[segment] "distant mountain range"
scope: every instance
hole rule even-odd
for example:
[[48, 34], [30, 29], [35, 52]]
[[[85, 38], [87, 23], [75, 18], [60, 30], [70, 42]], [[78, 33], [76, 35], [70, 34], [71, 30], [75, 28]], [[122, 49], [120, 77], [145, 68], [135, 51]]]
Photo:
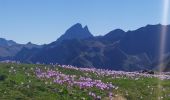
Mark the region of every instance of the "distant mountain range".
[[[11, 40], [6, 40], [2, 38], [0, 40], [0, 56], [1, 60], [10, 59], [20, 61], [26, 63], [37, 63], [35, 62], [44, 63], [51, 63], [68, 64], [76, 66], [85, 67], [93, 67], [106, 69], [119, 70], [132, 71], [136, 70], [151, 69], [155, 68], [159, 57], [159, 51], [160, 37], [161, 27], [167, 27], [170, 34], [170, 32], [170, 25], [164, 26], [159, 24], [155, 25], [149, 25], [140, 28], [136, 30], [126, 32], [120, 29], [117, 29], [110, 32], [103, 36], [93, 36], [90, 32], [87, 26], [83, 27], [79, 22], [70, 28], [59, 38], [55, 41], [49, 44], [43, 45], [41, 46], [30, 43], [26, 44], [18, 44]], [[167, 38], [167, 43], [165, 55], [165, 61], [170, 61], [166, 58], [170, 58], [169, 54], [170, 50], [170, 40], [168, 40], [170, 36], [168, 33]]]
[[30, 42], [26, 44], [19, 44], [15, 42], [12, 40], [7, 40], [3, 38], [0, 38], [0, 60], [13, 59], [19, 51], [20, 51], [24, 48], [30, 49], [33, 48], [39, 48], [43, 47], [35, 44], [33, 44]]

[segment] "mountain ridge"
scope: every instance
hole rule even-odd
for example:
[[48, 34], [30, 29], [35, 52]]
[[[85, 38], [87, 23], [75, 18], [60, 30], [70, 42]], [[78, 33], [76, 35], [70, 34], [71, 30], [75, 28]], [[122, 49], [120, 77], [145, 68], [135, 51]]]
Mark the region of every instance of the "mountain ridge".
[[67, 31], [56, 40], [59, 41], [74, 39], [82, 39], [94, 37], [93, 36], [90, 32], [87, 26], [83, 27], [82, 26], [80, 23], [77, 23], [72, 26], [67, 30], [65, 30]]
[[[132, 71], [136, 70], [153, 69], [159, 57], [158, 53], [160, 37], [160, 31], [162, 27], [168, 27], [168, 33], [170, 33], [170, 25], [166, 26], [158, 24], [156, 25], [147, 25], [138, 29], [132, 31], [128, 31], [126, 32], [120, 29], [118, 29], [111, 31], [105, 35], [103, 36], [93, 36], [89, 31], [87, 26], [83, 27], [82, 26], [82, 25], [78, 23], [69, 28], [60, 38], [53, 42], [49, 44], [45, 45], [41, 48], [24, 48], [19, 51], [15, 56], [14, 59], [26, 63], [34, 63], [38, 62], [43, 63], [48, 63], [46, 64], [53, 63], [65, 64], [83, 67], [93, 67], [105, 69], [119, 70]], [[166, 53], [170, 53], [170, 47], [166, 49]], [[79, 37], [79, 34], [85, 34], [83, 33], [87, 34], [85, 36]], [[168, 39], [167, 42], [167, 46], [168, 46], [170, 42]], [[170, 39], [170, 35], [167, 35], [167, 39], [169, 37]], [[72, 37], [69, 36], [71, 33]]]

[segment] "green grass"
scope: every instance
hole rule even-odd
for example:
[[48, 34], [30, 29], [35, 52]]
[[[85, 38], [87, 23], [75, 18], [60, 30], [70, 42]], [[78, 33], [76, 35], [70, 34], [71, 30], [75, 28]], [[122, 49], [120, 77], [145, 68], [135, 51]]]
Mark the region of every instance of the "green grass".
[[[67, 86], [67, 84], [60, 85], [58, 84], [50, 83], [51, 80], [41, 80], [36, 77], [34, 71], [36, 67], [40, 67], [45, 70], [45, 65], [22, 64], [9, 64], [1, 63], [0, 66], [0, 100], [85, 100], [93, 100], [94, 98], [88, 95], [89, 92], [93, 92], [102, 97], [102, 100], [109, 100], [108, 97], [108, 91], [103, 91], [96, 88], [84, 89], [80, 89], [79, 87], [75, 86], [71, 87]], [[114, 89], [113, 88], [112, 93], [118, 97], [124, 98], [121, 100], [158, 100], [158, 97], [163, 97], [162, 100], [170, 100], [170, 80], [167, 80], [161, 81], [161, 84], [163, 89], [159, 93], [160, 89], [158, 88], [158, 84], [159, 80], [155, 78], [141, 78], [137, 80], [125, 78], [120, 78], [114, 79], [110, 77], [112, 76], [99, 76], [95, 73], [85, 72], [80, 71], [71, 69], [67, 69], [60, 67], [55, 67], [46, 66], [46, 69], [50, 68], [51, 69], [56, 69], [60, 72], [67, 75], [75, 75], [79, 77], [81, 76], [85, 77], [89, 77], [93, 79], [97, 79], [101, 80], [106, 83], [106, 82], [110, 82], [114, 85], [119, 87], [118, 89]], [[17, 72], [9, 72], [11, 69], [12, 66], [16, 71]]]

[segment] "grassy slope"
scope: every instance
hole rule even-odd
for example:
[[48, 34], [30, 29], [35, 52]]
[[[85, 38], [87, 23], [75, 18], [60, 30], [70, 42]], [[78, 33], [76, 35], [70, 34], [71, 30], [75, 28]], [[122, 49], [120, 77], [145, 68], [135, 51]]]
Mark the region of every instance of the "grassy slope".
[[[34, 73], [34, 69], [39, 65], [16, 64], [0, 64], [0, 100], [31, 100], [29, 99], [38, 100], [80, 100], [84, 98], [84, 99], [89, 100], [93, 100], [93, 98], [92, 97], [88, 95], [89, 91], [96, 93], [98, 95], [102, 96], [102, 99], [107, 100], [108, 100], [108, 91], [103, 91], [96, 88], [84, 89], [79, 89], [81, 88], [75, 86], [73, 87], [69, 87], [65, 84], [61, 85], [55, 84], [50, 84], [50, 80], [41, 80], [37, 79]], [[160, 93], [158, 87], [157, 89], [158, 79], [152, 78], [140, 78], [139, 80], [119, 78], [120, 79], [113, 79], [109, 76], [98, 76], [94, 73], [87, 72], [83, 72], [71, 69], [65, 69], [57, 66], [57, 70], [65, 74], [72, 75], [87, 77], [87, 76], [94, 79], [99, 79], [103, 81], [104, 82], [112, 82], [112, 84], [119, 87], [120, 88], [112, 90], [113, 94], [128, 100], [157, 100], [159, 95], [159, 97], [164, 97], [161, 99], [166, 100], [170, 100], [170, 81], [168, 80], [161, 81], [162, 86], [163, 90], [162, 89]], [[12, 66], [16, 70], [16, 74], [15, 72], [9, 72]], [[44, 65], [41, 65], [42, 68], [44, 68]]]

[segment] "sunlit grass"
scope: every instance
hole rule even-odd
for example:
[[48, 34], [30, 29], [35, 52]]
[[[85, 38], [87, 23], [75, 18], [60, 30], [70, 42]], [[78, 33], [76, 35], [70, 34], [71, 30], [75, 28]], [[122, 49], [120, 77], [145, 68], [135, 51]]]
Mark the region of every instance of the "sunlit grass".
[[[101, 76], [96, 73], [88, 72], [60, 67], [52, 67], [43, 65], [13, 64], [0, 64], [0, 74], [1, 78], [0, 83], [0, 99], [3, 100], [24, 100], [22, 99], [27, 100], [33, 99], [38, 100], [48, 100], [46, 99], [53, 100], [91, 100], [95, 99], [93, 97], [89, 95], [89, 92], [95, 93], [96, 95], [101, 96], [101, 100], [109, 100], [109, 92], [113, 93], [113, 97], [114, 99], [119, 98], [127, 100], [157, 100], [157, 98], [161, 98], [163, 100], [169, 100], [170, 98], [170, 80], [160, 80], [156, 78], [148, 78], [142, 77], [138, 79], [126, 78], [127, 77], [114, 78], [111, 76]], [[66, 75], [75, 75], [78, 77], [88, 77], [95, 80], [100, 80], [105, 83], [110, 83], [110, 81], [113, 85], [119, 87], [109, 90], [101, 90], [95, 87], [91, 88], [83, 88], [81, 89], [77, 86], [69, 86], [66, 84], [57, 84], [50, 81], [53, 79], [40, 79], [36, 77], [35, 72], [36, 67], [41, 68], [44, 70], [50, 70], [48, 69], [56, 70]], [[158, 81], [162, 81], [161, 82], [162, 87], [161, 94], [158, 94]], [[14, 70], [15, 68], [15, 71], [11, 71]]]

